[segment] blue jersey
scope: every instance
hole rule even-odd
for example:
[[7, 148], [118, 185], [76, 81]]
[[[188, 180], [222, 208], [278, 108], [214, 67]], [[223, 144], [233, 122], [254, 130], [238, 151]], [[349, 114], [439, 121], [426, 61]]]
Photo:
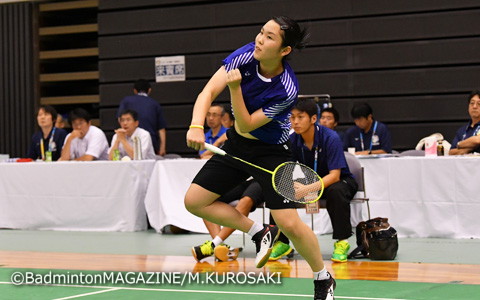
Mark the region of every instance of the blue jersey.
[[[340, 169], [341, 171], [341, 178], [348, 177], [353, 177], [347, 164], [342, 146], [342, 142], [336, 132], [326, 127], [316, 124], [315, 127], [314, 138], [314, 142], [311, 150], [305, 146], [301, 135], [294, 133], [290, 134], [291, 148], [293, 155], [293, 161], [297, 161], [306, 165], [313, 169], [322, 177], [328, 175], [331, 170]], [[317, 165], [315, 166], [315, 159]]]
[[258, 73], [259, 62], [253, 56], [255, 44], [252, 42], [236, 50], [222, 61], [227, 72], [237, 68], [240, 70], [242, 76], [241, 87], [244, 100], [247, 110], [251, 114], [261, 108], [264, 114], [272, 120], [266, 124], [250, 132], [251, 135], [266, 143], [273, 144], [281, 144], [286, 142], [289, 137], [290, 121], [290, 111], [296, 102], [298, 93], [298, 83], [295, 75], [291, 67], [287, 62], [283, 61], [284, 70], [281, 74], [271, 78], [266, 78]]

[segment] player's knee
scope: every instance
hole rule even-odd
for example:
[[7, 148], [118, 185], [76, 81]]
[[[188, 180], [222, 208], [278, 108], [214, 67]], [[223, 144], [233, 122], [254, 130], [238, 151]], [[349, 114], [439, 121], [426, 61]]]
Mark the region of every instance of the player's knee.
[[199, 205], [198, 201], [195, 200], [195, 197], [194, 197], [188, 193], [187, 193], [184, 199], [185, 208], [191, 213], [195, 215], [198, 215], [199, 210], [201, 209], [201, 205]]
[[279, 222], [277, 220], [277, 224], [281, 230], [283, 232], [288, 236], [292, 234], [295, 234], [296, 230], [298, 227], [295, 220], [290, 219], [286, 219]]

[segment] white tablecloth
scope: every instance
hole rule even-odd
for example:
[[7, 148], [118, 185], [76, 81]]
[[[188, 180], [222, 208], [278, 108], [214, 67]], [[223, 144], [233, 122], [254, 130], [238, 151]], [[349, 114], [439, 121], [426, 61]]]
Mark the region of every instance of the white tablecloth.
[[[178, 159], [174, 160], [162, 160], [157, 162], [153, 171], [145, 199], [145, 205], [151, 226], [159, 233], [165, 225], [173, 225], [194, 232], [207, 233], [207, 230], [202, 220], [188, 212], [185, 208], [184, 203], [184, 196], [193, 179], [203, 165], [207, 161], [196, 159]], [[314, 214], [314, 231], [318, 234], [328, 233], [333, 232], [328, 214], [325, 209], [321, 209], [319, 214]], [[269, 222], [269, 210], [258, 209], [249, 215], [249, 218], [259, 222]], [[352, 206], [352, 224], [355, 225], [362, 219], [362, 204], [356, 204]], [[311, 215], [305, 213], [305, 209], [298, 209], [299, 215], [306, 224], [311, 225]], [[237, 231], [234, 233], [241, 233]]]
[[132, 231], [145, 230], [147, 226], [144, 199], [146, 190], [155, 161], [110, 162], [106, 161], [84, 162], [60, 162], [46, 163], [42, 162], [26, 163], [0, 163], [0, 228], [63, 230], [96, 231]]
[[475, 238], [480, 238], [480, 218], [477, 214], [480, 210], [480, 157], [401, 157], [370, 159], [361, 159], [361, 163], [365, 168], [366, 191], [369, 197], [373, 217], [377, 216], [388, 217], [391, 225], [397, 229], [399, 236], [410, 237]]

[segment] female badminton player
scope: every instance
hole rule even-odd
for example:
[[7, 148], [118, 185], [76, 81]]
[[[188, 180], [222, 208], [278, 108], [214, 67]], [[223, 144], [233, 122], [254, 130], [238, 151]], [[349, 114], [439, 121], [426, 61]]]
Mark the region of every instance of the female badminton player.
[[[193, 111], [192, 121], [186, 137], [187, 145], [196, 150], [203, 149], [205, 140], [203, 125], [208, 108], [218, 95], [228, 86], [235, 120], [234, 127], [227, 131], [228, 139], [222, 149], [228, 153], [269, 170], [273, 170], [282, 163], [291, 159], [291, 154], [289, 145], [290, 111], [297, 99], [298, 91], [298, 84], [295, 74], [285, 58], [295, 49], [302, 49], [305, 45], [307, 34], [295, 21], [287, 17], [281, 16], [272, 18], [261, 28], [254, 41], [238, 49], [223, 60], [223, 64], [211, 78], [197, 98]], [[317, 239], [314, 233], [299, 217], [293, 203], [287, 201], [276, 193], [272, 185], [270, 174], [227, 156], [214, 155], [204, 166], [195, 177], [186, 194], [185, 201], [186, 208], [193, 214], [223, 226], [235, 228], [249, 234], [256, 245], [256, 265], [259, 269], [267, 262], [273, 245], [281, 230], [293, 243], [296, 249], [306, 260], [314, 272], [315, 299], [333, 299], [335, 281], [325, 268]], [[278, 226], [265, 226], [249, 219], [227, 204], [215, 200], [221, 195], [246, 180], [251, 175], [261, 184], [266, 202]]]

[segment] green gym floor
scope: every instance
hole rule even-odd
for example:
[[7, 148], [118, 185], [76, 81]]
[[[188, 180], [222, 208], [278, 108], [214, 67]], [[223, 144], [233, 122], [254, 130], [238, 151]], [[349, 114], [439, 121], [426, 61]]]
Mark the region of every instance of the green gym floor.
[[[162, 235], [150, 230], [145, 232], [72, 232], [50, 231], [0, 230], [0, 299], [175, 299], [243, 299], [247, 297], [251, 299], [312, 299], [313, 287], [311, 278], [276, 278], [277, 282], [267, 284], [263, 281], [254, 278], [255, 284], [234, 284], [221, 281], [205, 284], [205, 273], [193, 283], [181, 285], [177, 283], [157, 285], [120, 283], [100, 285], [91, 284], [81, 285], [64, 284], [46, 285], [14, 285], [11, 278], [16, 272], [25, 273], [46, 274], [50, 272], [77, 274], [81, 272], [94, 276], [102, 271], [91, 271], [50, 269], [14, 268], [9, 267], [5, 253], [17, 252], [54, 253], [73, 253], [115, 255], [145, 255], [166, 256], [166, 260], [178, 257], [191, 263], [192, 270], [196, 263], [191, 257], [190, 248], [207, 240], [209, 236], [202, 234]], [[480, 299], [480, 284], [463, 284], [461, 279], [443, 283], [430, 283], [427, 278], [424, 283], [406, 280], [398, 281], [385, 281], [338, 279], [335, 299], [417, 299], [421, 300], [448, 299]], [[453, 264], [472, 265], [475, 270], [472, 277], [480, 278], [479, 266], [480, 262], [480, 239], [410, 239], [399, 239], [399, 250], [396, 262], [403, 263], [439, 264], [446, 267]], [[333, 250], [333, 244], [330, 235], [320, 235], [319, 239], [324, 259], [328, 261]], [[255, 257], [253, 245], [248, 239], [239, 259]], [[243, 246], [242, 235], [233, 235], [227, 242], [233, 246]], [[355, 241], [353, 236], [349, 242], [354, 245]], [[297, 254], [294, 259], [302, 259]]]

